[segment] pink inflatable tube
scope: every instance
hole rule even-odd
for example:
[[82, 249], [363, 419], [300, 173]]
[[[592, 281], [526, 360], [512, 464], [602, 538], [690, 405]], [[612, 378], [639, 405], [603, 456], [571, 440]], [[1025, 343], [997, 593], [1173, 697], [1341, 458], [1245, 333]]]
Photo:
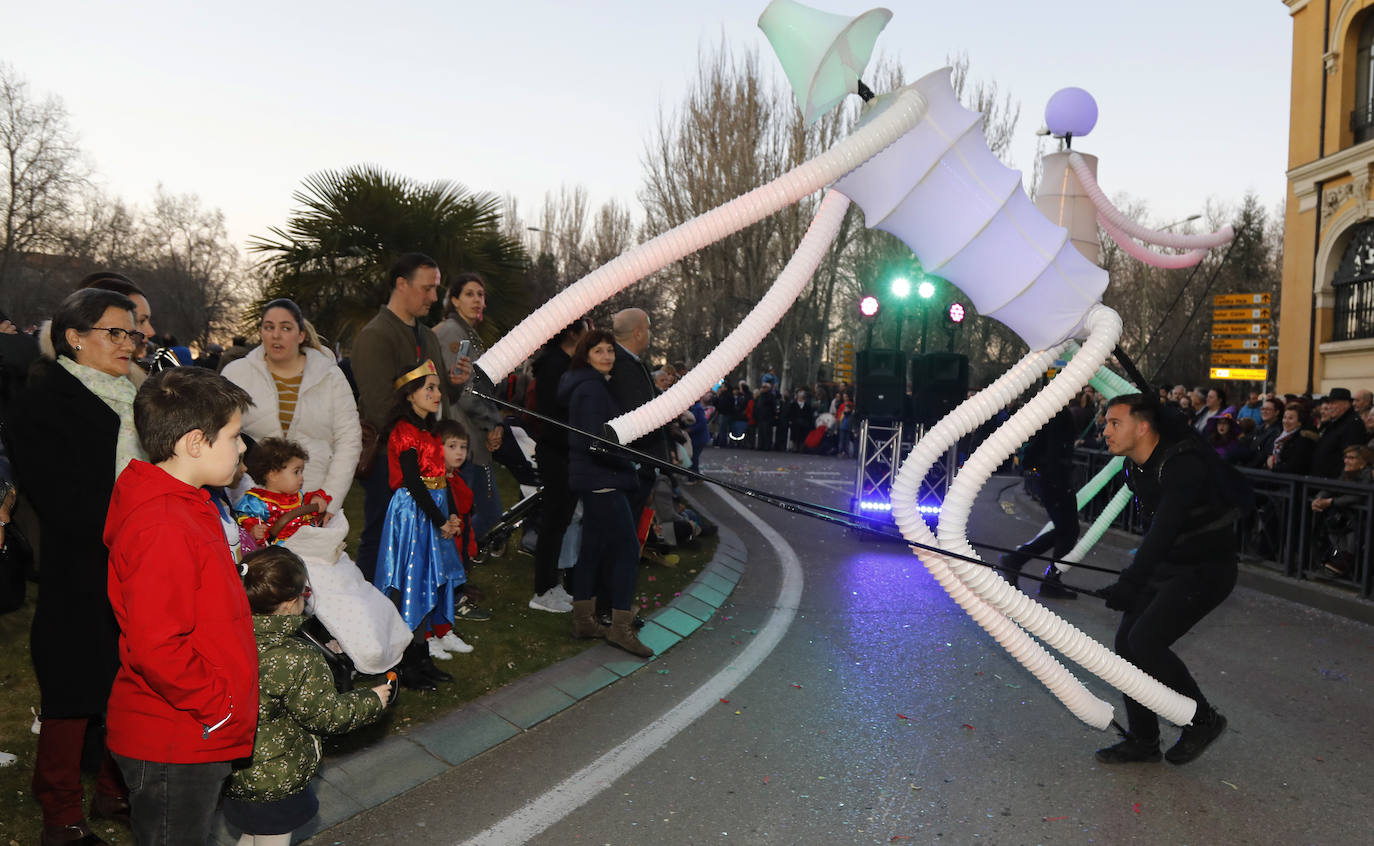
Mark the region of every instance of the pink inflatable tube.
[[831, 149], [770, 182], [635, 247], [570, 286], [532, 313], [476, 361], [475, 366], [493, 382], [502, 378], [569, 323], [609, 297], [646, 276], [825, 187], [893, 143], [922, 119], [926, 109], [926, 99], [916, 91], [905, 91], [891, 107]]
[[1104, 219], [1132, 238], [1148, 243], [1178, 249], [1209, 249], [1229, 243], [1234, 237], [1233, 229], [1228, 225], [1215, 232], [1201, 235], [1186, 235], [1152, 230], [1135, 223], [1113, 206], [1098, 184], [1085, 160], [1077, 152], [1069, 156], [1070, 164], [1084, 189], [1098, 211], [1099, 219]]
[[727, 374], [757, 346], [793, 304], [825, 256], [838, 231], [850, 203], [846, 197], [833, 190], [827, 193], [797, 249], [773, 285], [735, 330], [685, 376], [668, 390], [648, 403], [608, 423], [621, 443], [630, 443], [676, 416]]
[[[940, 547], [963, 555], [976, 556], [966, 537], [967, 521], [976, 496], [998, 465], [1075, 396], [1111, 354], [1123, 326], [1117, 313], [1100, 304], [1090, 310], [1085, 321], [1090, 333], [1082, 348], [1057, 377], [999, 429], [966, 461], [943, 503], [939, 529]], [[1108, 683], [1176, 725], [1191, 723], [1197, 705], [1192, 699], [1172, 691], [1005, 582], [990, 569], [952, 559], [950, 568], [972, 591], [1046, 643]], [[1008, 405], [1016, 394], [1005, 393], [995, 398]]]
[[[944, 455], [949, 446], [997, 413], [1005, 404], [1035, 382], [1063, 349], [1063, 345], [1050, 350], [1030, 353], [989, 387], [961, 404], [918, 441], [897, 474], [891, 493], [892, 513], [905, 538], [929, 547], [940, 544], [916, 508], [918, 487], [931, 466]], [[924, 548], [914, 551], [928, 571], [960, 607], [1081, 720], [1098, 729], [1108, 728], [1114, 712], [1110, 704], [1092, 694], [1059, 662], [1007, 616], [969, 588], [952, 569], [958, 562]]]
[[1107, 218], [1099, 213], [1098, 222], [1111, 238], [1130, 256], [1149, 265], [1166, 269], [1174, 269], [1191, 267], [1197, 264], [1206, 256], [1208, 251], [1204, 249], [1194, 250], [1186, 253], [1170, 255], [1156, 252], [1138, 244], [1118, 228]]

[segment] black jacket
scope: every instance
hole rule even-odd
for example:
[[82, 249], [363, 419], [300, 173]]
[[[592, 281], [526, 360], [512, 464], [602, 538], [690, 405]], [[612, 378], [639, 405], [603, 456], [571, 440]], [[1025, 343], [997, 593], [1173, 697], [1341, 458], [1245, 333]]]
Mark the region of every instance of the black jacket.
[[[568, 409], [558, 398], [560, 381], [572, 358], [556, 345], [544, 350], [533, 363], [533, 372], [535, 383], [536, 406], [535, 411], [544, 416], [566, 423], [568, 419]], [[540, 423], [537, 434], [537, 444], [541, 448], [566, 455], [568, 448], [568, 436], [565, 430], [551, 424]]]
[[[631, 411], [653, 400], [659, 394], [647, 366], [618, 344], [615, 345], [615, 360], [609, 384], [610, 393], [621, 413]], [[633, 448], [664, 461], [669, 459], [667, 426], [648, 433], [629, 445]]]
[[57, 718], [103, 714], [118, 665], [118, 630], [107, 594], [108, 552], [102, 537], [115, 480], [114, 471], [120, 421], [117, 414], [51, 358], [34, 363], [25, 389], [10, 409], [6, 432], [18, 490], [31, 503], [39, 522], [39, 584], [31, 638], [31, 654], [40, 689], [42, 716]]
[[[567, 407], [570, 425], [582, 431], [600, 435], [606, 423], [618, 416], [621, 412], [604, 377], [592, 367], [568, 370], [560, 381], [557, 399]], [[584, 435], [570, 435], [568, 487], [573, 491], [588, 492], [608, 488], [630, 491], [635, 490], [639, 484], [634, 464], [624, 456], [591, 451], [593, 442]]]
[[776, 394], [770, 389], [769, 391], [761, 391], [754, 400], [753, 416], [756, 423], [761, 424], [772, 424], [777, 416], [778, 407]]
[[1321, 428], [1320, 436], [1313, 454], [1309, 475], [1327, 478], [1339, 478], [1344, 471], [1343, 456], [1344, 451], [1348, 446], [1364, 445], [1369, 439], [1362, 422], [1352, 409], [1335, 420], [1331, 421]]
[[1272, 455], [1274, 444], [1279, 434], [1283, 431], [1281, 422], [1276, 420], [1270, 424], [1257, 428], [1253, 437], [1253, 446], [1255, 453], [1248, 462], [1248, 466], [1267, 469], [1267, 460]]
[[1072, 409], [1064, 408], [1033, 436], [1027, 444], [1023, 453], [1023, 465], [1028, 472], [1034, 472], [1038, 481], [1038, 489], [1042, 497], [1061, 496], [1066, 493], [1072, 494], [1072, 471], [1073, 445], [1078, 433]]
[[1317, 430], [1309, 426], [1302, 426], [1299, 431], [1285, 439], [1281, 445], [1276, 463], [1272, 469], [1276, 472], [1299, 475], [1307, 475], [1311, 470], [1313, 457], [1319, 437]]
[[1176, 444], [1162, 441], [1142, 465], [1126, 460], [1127, 483], [1135, 494], [1146, 529], [1131, 564], [1122, 572], [1121, 579], [1141, 587], [1166, 580], [1180, 572], [1200, 568], [1234, 566], [1237, 554], [1233, 524], [1225, 519], [1231, 510], [1222, 497], [1218, 481], [1203, 451], [1209, 447], [1199, 442], [1189, 441], [1187, 448], [1175, 449]]

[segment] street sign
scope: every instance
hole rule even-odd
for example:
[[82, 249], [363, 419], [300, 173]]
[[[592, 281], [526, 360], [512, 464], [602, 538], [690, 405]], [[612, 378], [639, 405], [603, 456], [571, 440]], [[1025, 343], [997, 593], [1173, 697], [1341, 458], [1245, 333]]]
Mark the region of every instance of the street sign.
[[1271, 334], [1271, 326], [1267, 323], [1213, 323], [1212, 328], [1213, 336], [1267, 336]]
[[1252, 354], [1236, 353], [1214, 353], [1211, 357], [1211, 366], [1216, 367], [1267, 367], [1269, 363], [1269, 357], [1267, 353]]
[[1214, 380], [1227, 380], [1264, 381], [1268, 380], [1268, 371], [1264, 369], [1240, 368], [1214, 368], [1209, 369], [1210, 378]]
[[1267, 350], [1270, 345], [1269, 337], [1251, 338], [1221, 338], [1213, 337], [1211, 346], [1213, 350]]
[[1267, 306], [1263, 308], [1214, 308], [1213, 313], [1213, 322], [1230, 321], [1268, 321], [1270, 317], [1270, 310]]
[[1214, 306], [1220, 307], [1224, 306], [1271, 305], [1271, 295], [1267, 293], [1251, 293], [1249, 294], [1227, 294], [1214, 296], [1213, 301]]

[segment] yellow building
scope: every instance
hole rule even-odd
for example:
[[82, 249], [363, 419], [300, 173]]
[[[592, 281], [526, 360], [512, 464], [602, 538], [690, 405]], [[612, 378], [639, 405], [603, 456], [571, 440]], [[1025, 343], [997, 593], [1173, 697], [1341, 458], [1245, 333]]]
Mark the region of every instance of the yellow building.
[[1374, 0], [1283, 0], [1292, 18], [1293, 34], [1289, 153], [1281, 307], [1278, 314], [1279, 342], [1277, 385], [1279, 392], [1323, 392], [1334, 386], [1374, 388], [1374, 201], [1371, 197], [1371, 181], [1374, 177], [1374, 6]]

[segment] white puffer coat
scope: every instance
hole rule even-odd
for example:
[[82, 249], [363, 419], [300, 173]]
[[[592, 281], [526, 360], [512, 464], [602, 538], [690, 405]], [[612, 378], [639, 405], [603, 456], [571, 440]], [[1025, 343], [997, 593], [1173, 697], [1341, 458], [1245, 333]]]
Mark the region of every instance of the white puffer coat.
[[331, 498], [330, 513], [338, 513], [349, 490], [361, 451], [361, 433], [357, 406], [347, 379], [330, 355], [308, 347], [295, 413], [288, 431], [283, 432], [279, 420], [276, 385], [266, 364], [263, 348], [259, 345], [242, 358], [224, 367], [222, 375], [248, 392], [255, 405], [244, 415], [243, 431], [256, 440], [271, 437], [284, 437], [300, 444], [310, 455], [304, 470], [304, 491], [323, 489]]

